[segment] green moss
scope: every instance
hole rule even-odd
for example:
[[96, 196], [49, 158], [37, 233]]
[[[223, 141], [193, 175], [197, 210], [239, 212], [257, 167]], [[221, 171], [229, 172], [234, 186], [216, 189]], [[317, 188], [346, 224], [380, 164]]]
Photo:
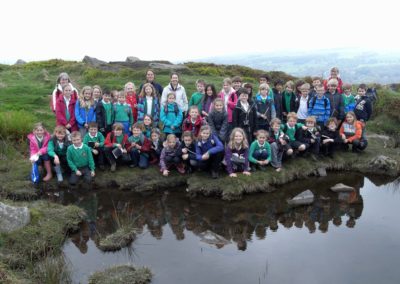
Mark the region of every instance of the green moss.
[[117, 266], [111, 267], [101, 272], [96, 272], [90, 276], [89, 280], [89, 284], [123, 284], [127, 283], [136, 284], [141, 284], [150, 283], [152, 275], [151, 271], [147, 267], [140, 268], [136, 268], [132, 266], [128, 265], [121, 265]]

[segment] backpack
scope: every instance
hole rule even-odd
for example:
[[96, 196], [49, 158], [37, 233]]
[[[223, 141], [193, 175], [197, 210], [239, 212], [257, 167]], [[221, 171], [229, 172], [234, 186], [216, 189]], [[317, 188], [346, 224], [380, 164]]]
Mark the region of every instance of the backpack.
[[370, 100], [373, 105], [377, 100], [378, 97], [376, 89], [373, 86], [372, 88], [368, 88], [366, 91], [366, 95]]

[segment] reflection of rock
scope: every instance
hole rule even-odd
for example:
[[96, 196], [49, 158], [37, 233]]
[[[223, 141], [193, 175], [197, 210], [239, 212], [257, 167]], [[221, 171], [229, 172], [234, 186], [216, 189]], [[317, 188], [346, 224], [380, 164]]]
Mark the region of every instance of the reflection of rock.
[[10, 232], [21, 228], [28, 224], [30, 221], [30, 215], [29, 211], [27, 207], [16, 207], [7, 205], [0, 202], [0, 232]]
[[209, 230], [199, 234], [200, 238], [201, 236], [201, 241], [208, 244], [217, 246], [218, 248], [222, 247], [227, 244], [228, 244], [232, 243], [223, 237]]
[[294, 206], [307, 205], [313, 203], [314, 199], [314, 194], [309, 190], [307, 190], [297, 195], [293, 198], [291, 200], [287, 200], [288, 204]]
[[397, 166], [397, 161], [389, 157], [383, 155], [379, 155], [371, 160], [369, 163], [369, 167], [376, 169], [385, 170], [395, 169]]
[[106, 64], [106, 62], [93, 57], [85, 56], [82, 61], [87, 64], [95, 67], [100, 66], [102, 64]]
[[350, 192], [354, 191], [354, 188], [346, 185], [342, 183], [339, 183], [329, 189], [333, 190], [331, 191], [338, 192]]

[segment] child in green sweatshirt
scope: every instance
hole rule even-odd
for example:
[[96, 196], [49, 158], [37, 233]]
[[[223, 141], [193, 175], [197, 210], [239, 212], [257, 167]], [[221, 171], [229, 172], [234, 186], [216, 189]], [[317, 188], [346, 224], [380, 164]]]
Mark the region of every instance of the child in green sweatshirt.
[[88, 126], [89, 131], [85, 136], [83, 140], [84, 144], [88, 145], [91, 150], [93, 157], [95, 161], [99, 166], [100, 169], [103, 170], [105, 169], [104, 164], [104, 143], [105, 139], [102, 133], [98, 131], [98, 124], [94, 122], [90, 122]]
[[123, 92], [119, 92], [117, 96], [118, 100], [114, 105], [114, 112], [115, 116], [114, 119], [114, 123], [122, 123], [124, 127], [124, 134], [129, 134], [129, 130], [134, 121], [133, 116], [132, 110], [130, 105], [126, 103], [126, 96]]
[[252, 142], [250, 146], [249, 155], [249, 160], [253, 165], [258, 167], [260, 169], [265, 169], [267, 165], [271, 162], [271, 149], [270, 145], [267, 141], [268, 135], [267, 131], [261, 129], [257, 131], [256, 140]]

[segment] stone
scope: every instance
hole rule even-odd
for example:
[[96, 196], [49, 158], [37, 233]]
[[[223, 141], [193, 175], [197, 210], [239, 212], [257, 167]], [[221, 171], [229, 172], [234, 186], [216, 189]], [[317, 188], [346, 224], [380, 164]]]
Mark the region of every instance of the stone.
[[209, 230], [206, 231], [199, 234], [200, 238], [201, 237], [200, 241], [212, 245], [214, 245], [220, 248], [221, 247], [227, 244], [230, 244], [231, 242], [223, 237]]
[[16, 207], [4, 204], [0, 202], [0, 232], [5, 233], [13, 231], [21, 228], [27, 225], [30, 221], [30, 213], [28, 207]]
[[149, 67], [156, 69], [171, 70], [181, 70], [188, 69], [188, 67], [184, 65], [180, 64], [171, 64], [155, 63], [151, 63], [150, 62]]
[[82, 61], [85, 63], [94, 67], [97, 67], [103, 64], [107, 64], [107, 62], [103, 61], [93, 57], [85, 56]]
[[326, 177], [327, 175], [326, 168], [321, 167], [317, 169], [318, 176], [322, 177]]
[[22, 65], [26, 64], [26, 61], [22, 60], [23, 59], [18, 59], [14, 65]]
[[139, 61], [141, 60], [137, 57], [132, 56], [128, 56], [126, 59], [126, 62], [134, 62]]
[[389, 170], [396, 169], [398, 164], [397, 161], [389, 157], [382, 155], [380, 155], [370, 160], [369, 165], [370, 169], [371, 168], [382, 170]]
[[304, 191], [301, 193], [292, 198], [293, 199], [287, 200], [287, 201], [289, 205], [294, 206], [308, 205], [313, 203], [314, 201], [314, 194], [309, 189], [305, 191]]
[[339, 183], [334, 186], [330, 188], [333, 192], [350, 192], [354, 191], [354, 187], [348, 186], [342, 183]]

